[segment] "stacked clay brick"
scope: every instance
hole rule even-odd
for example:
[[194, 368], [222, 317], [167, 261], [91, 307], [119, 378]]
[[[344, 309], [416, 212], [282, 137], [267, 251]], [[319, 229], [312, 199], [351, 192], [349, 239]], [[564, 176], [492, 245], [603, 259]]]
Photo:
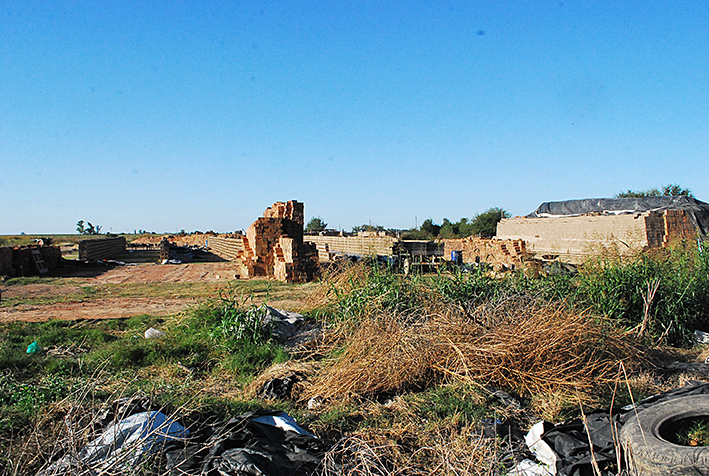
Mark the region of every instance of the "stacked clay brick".
[[666, 210], [664, 216], [664, 228], [663, 246], [667, 246], [668, 243], [673, 240], [681, 240], [692, 241], [697, 239], [697, 233], [696, 229], [687, 215], [684, 210]]
[[8, 247], [4, 247], [0, 248], [0, 276], [14, 277], [38, 275], [39, 271], [32, 256], [32, 250], [35, 249], [39, 250], [46, 267], [53, 272], [59, 265], [61, 258], [61, 251], [59, 247], [50, 245], [28, 245], [30, 246]]
[[647, 242], [647, 247], [651, 248], [666, 247], [671, 241], [682, 240], [691, 241], [695, 240], [697, 236], [697, 232], [688, 215], [682, 210], [666, 210], [662, 212], [649, 212], [645, 217], [645, 223]]
[[255, 221], [246, 232], [246, 236], [242, 238], [244, 243], [243, 251], [239, 257], [242, 264], [241, 274], [243, 277], [268, 276], [284, 282], [304, 282], [312, 280], [318, 272], [317, 248], [312, 243], [303, 243], [304, 205], [296, 201], [276, 203], [265, 211], [263, 216]]
[[450, 258], [452, 251], [461, 250], [463, 257], [463, 262], [468, 263], [487, 263], [496, 266], [501, 266], [512, 268], [521, 264], [523, 260], [529, 256], [526, 249], [526, 245], [524, 240], [518, 239], [513, 240], [489, 239], [474, 237], [468, 237], [460, 239], [449, 239], [443, 240], [444, 244], [444, 256]]

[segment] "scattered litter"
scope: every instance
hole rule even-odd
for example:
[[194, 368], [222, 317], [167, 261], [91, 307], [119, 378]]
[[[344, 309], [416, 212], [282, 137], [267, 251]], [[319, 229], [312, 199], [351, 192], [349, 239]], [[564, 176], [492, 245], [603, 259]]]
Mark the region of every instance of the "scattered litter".
[[694, 330], [694, 339], [695, 343], [700, 344], [705, 344], [709, 343], [709, 333], [698, 330]]
[[121, 266], [125, 266], [127, 264], [123, 261], [110, 259], [105, 259], [107, 260], [104, 260], [106, 264], [112, 264]]
[[311, 398], [310, 398], [307, 403], [307, 409], [311, 411], [315, 410], [321, 407], [323, 399], [319, 396], [315, 396]]
[[172, 476], [192, 474], [231, 476], [254, 475], [283, 476], [303, 476], [313, 474], [323, 457], [326, 448], [323, 442], [302, 428], [289, 416], [284, 412], [260, 410], [243, 414], [224, 423], [203, 428], [191, 441], [181, 442], [166, 451], [168, 472]]
[[[648, 398], [636, 404], [617, 409], [611, 413], [603, 411], [588, 413], [584, 417], [558, 424], [542, 421], [533, 426], [525, 438], [527, 446], [537, 460], [533, 461], [522, 452], [518, 452], [518, 462], [509, 474], [519, 476], [555, 475], [566, 476], [578, 476], [596, 474], [607, 476], [619, 474], [617, 449], [620, 444], [617, 440], [620, 429], [633, 416], [658, 403], [688, 396], [709, 394], [709, 383], [692, 381], [683, 387], [665, 392]], [[600, 474], [593, 468], [596, 464]]]
[[[54, 463], [45, 470], [40, 472], [37, 476], [46, 476], [84, 474], [116, 474], [135, 469], [143, 457], [153, 453], [159, 443], [164, 443], [185, 437], [190, 433], [187, 429], [161, 412], [153, 411], [134, 414], [114, 424], [109, 425], [100, 436], [92, 441], [80, 451], [78, 455], [70, 454]], [[88, 467], [90, 472], [82, 471]]]
[[164, 332], [157, 329], [151, 327], [145, 331], [144, 335], [146, 339], [155, 338], [162, 338], [166, 336]]
[[546, 422], [542, 421], [534, 425], [530, 430], [525, 437], [525, 441], [528, 447], [532, 452], [542, 467], [550, 474], [555, 475], [558, 460], [557, 456], [550, 446], [541, 437], [553, 426]]
[[291, 397], [291, 394], [294, 384], [302, 379], [302, 373], [292, 373], [292, 374], [282, 378], [274, 378], [264, 383], [259, 392], [260, 395], [265, 398], [280, 399], [287, 399]]
[[28, 354], [33, 354], [38, 353], [41, 349], [37, 341], [35, 341], [30, 344], [29, 345], [26, 352]]
[[253, 418], [251, 420], [255, 422], [258, 422], [277, 427], [285, 431], [293, 431], [303, 435], [314, 436], [313, 434], [299, 426], [295, 420], [285, 412], [281, 412], [274, 415], [266, 415]]
[[532, 461], [528, 459], [524, 459], [518, 463], [516, 467], [511, 470], [508, 474], [508, 476], [551, 476], [555, 475], [555, 472], [550, 472], [547, 467], [541, 464]]
[[161, 263], [164, 265], [169, 264], [173, 264], [177, 265], [178, 264], [182, 264], [182, 260], [178, 259], [164, 259]]
[[267, 306], [263, 323], [264, 329], [271, 329], [271, 335], [287, 349], [291, 349], [303, 344], [313, 341], [321, 332], [320, 326], [315, 322], [306, 320], [304, 316], [295, 312], [285, 310], [277, 309]]

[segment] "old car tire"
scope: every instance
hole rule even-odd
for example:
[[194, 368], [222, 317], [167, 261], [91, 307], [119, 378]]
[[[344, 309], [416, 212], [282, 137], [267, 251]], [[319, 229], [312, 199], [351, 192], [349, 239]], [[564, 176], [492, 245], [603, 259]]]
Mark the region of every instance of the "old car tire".
[[709, 446], [685, 446], [668, 441], [667, 436], [673, 429], [673, 425], [687, 419], [702, 417], [709, 417], [709, 395], [692, 395], [658, 403], [631, 417], [620, 430], [620, 439], [631, 474], [640, 476], [673, 475], [709, 475]]

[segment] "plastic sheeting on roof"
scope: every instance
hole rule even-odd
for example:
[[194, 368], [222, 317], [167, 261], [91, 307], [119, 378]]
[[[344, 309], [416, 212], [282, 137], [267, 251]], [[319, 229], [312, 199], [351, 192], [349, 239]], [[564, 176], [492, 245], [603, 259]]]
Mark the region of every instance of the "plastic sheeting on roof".
[[703, 235], [709, 234], [709, 204], [690, 197], [679, 196], [673, 197], [612, 198], [571, 200], [554, 202], [544, 202], [533, 212], [527, 216], [528, 218], [547, 217], [574, 216], [589, 214], [614, 215], [639, 213], [651, 211], [676, 210], [682, 210], [686, 212], [690, 219]]

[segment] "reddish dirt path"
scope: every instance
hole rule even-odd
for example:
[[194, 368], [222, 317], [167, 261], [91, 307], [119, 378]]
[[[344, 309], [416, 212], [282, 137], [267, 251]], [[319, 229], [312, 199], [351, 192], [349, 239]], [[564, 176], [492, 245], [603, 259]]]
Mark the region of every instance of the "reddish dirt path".
[[[21, 297], [26, 298], [37, 298], [81, 293], [82, 287], [106, 284], [206, 282], [218, 285], [233, 280], [238, 273], [235, 263], [220, 262], [218, 263], [195, 263], [175, 265], [159, 265], [149, 264], [134, 266], [121, 266], [103, 271], [78, 269], [63, 275], [72, 279], [72, 284], [40, 284], [18, 285], [3, 287], [3, 298]], [[162, 316], [176, 313], [199, 302], [199, 298], [127, 297], [93, 299], [78, 299], [60, 303], [29, 305], [25, 304], [0, 307], [0, 322], [25, 321], [44, 321], [54, 319], [72, 320], [81, 319], [102, 319], [128, 317], [143, 314]]]

